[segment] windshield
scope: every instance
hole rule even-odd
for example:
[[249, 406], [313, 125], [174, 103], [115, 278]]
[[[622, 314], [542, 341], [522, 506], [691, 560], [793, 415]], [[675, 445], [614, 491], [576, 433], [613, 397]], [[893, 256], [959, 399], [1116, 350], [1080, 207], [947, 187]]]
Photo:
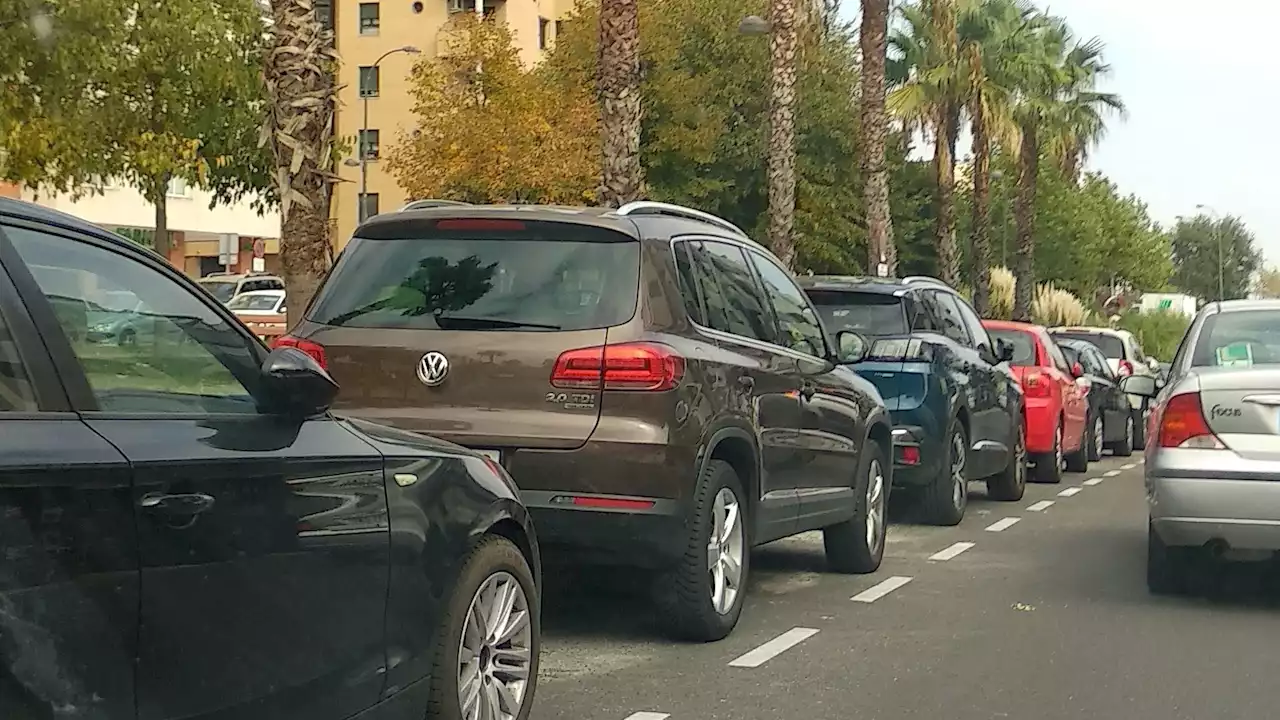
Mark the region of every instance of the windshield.
[[1068, 332], [1058, 331], [1053, 333], [1053, 337], [1088, 342], [1096, 347], [1109, 359], [1117, 360], [1124, 359], [1124, 342], [1118, 337], [1111, 334], [1079, 332]]
[[325, 325], [365, 328], [503, 330], [577, 330], [615, 326], [628, 320], [635, 312], [639, 262], [639, 242], [602, 242], [508, 239], [410, 239], [364, 240], [347, 251], [309, 318]]
[[228, 308], [234, 310], [269, 311], [273, 311], [282, 299], [281, 295], [264, 295], [242, 294], [237, 296], [228, 303]]
[[988, 332], [995, 342], [1002, 340], [1013, 347], [1014, 354], [1010, 364], [1017, 366], [1038, 366], [1035, 341], [1029, 332], [1007, 329], [994, 329], [988, 328]]
[[821, 290], [810, 290], [806, 292], [816, 307], [826, 330], [833, 335], [841, 331], [850, 330], [871, 336], [902, 334], [907, 332], [904, 308], [901, 298], [890, 294]]
[[1192, 358], [1192, 367], [1248, 367], [1256, 365], [1270, 365], [1280, 363], [1280, 310], [1247, 310], [1220, 313], [1207, 318], [1197, 338]]
[[238, 282], [201, 280], [200, 285], [213, 295], [215, 298], [224, 303], [229, 301], [234, 297]]

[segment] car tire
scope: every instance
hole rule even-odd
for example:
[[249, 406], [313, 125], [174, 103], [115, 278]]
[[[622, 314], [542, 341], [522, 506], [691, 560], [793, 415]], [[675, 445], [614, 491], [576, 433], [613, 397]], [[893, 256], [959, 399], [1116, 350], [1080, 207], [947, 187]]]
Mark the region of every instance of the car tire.
[[1178, 595], [1187, 593], [1193, 548], [1167, 546], [1148, 522], [1148, 547], [1146, 572], [1148, 589], [1151, 594], [1160, 595]]
[[[494, 657], [524, 658], [523, 672], [526, 678], [519, 694], [519, 708], [514, 712], [506, 711], [517, 720], [527, 720], [532, 710], [538, 674], [540, 642], [540, 616], [539, 595], [531, 569], [517, 546], [503, 537], [485, 536], [470, 552], [465, 560], [448, 604], [437, 639], [436, 654], [426, 715], [427, 720], [441, 720], [468, 717], [463, 708], [462, 645], [468, 640], [466, 630], [477, 604], [484, 603], [486, 593], [518, 592], [511, 618], [523, 605], [527, 633], [493, 643], [480, 640], [483, 648], [489, 649], [476, 673], [477, 701], [500, 697], [494, 685], [514, 673], [495, 672]], [[497, 634], [508, 635], [509, 628]], [[470, 643], [479, 640], [471, 634]]]
[[1134, 438], [1135, 426], [1133, 415], [1131, 413], [1126, 416], [1126, 424], [1125, 433], [1123, 439], [1112, 444], [1111, 449], [1114, 456], [1119, 457], [1129, 457], [1133, 454], [1134, 448]]
[[1134, 424], [1133, 441], [1132, 446], [1134, 450], [1144, 450], [1146, 443], [1146, 416], [1148, 407], [1145, 401], [1140, 409], [1132, 410], [1130, 414], [1133, 419]]
[[967, 481], [964, 474], [966, 469], [968, 443], [964, 428], [957, 418], [952, 418], [945, 438], [941, 468], [936, 478], [924, 489], [921, 504], [925, 521], [937, 526], [953, 526], [959, 524], [964, 516], [968, 498]]
[[1091, 434], [1090, 430], [1092, 421], [1087, 415], [1086, 420], [1082, 427], [1082, 434], [1079, 445], [1076, 451], [1065, 455], [1066, 470], [1075, 473], [1086, 473], [1088, 469], [1090, 450], [1089, 446]]
[[[724, 461], [712, 459], [708, 461], [695, 496], [685, 552], [668, 581], [663, 584], [659, 598], [674, 634], [682, 639], [705, 642], [723, 639], [732, 631], [739, 619], [745, 598], [750, 564], [750, 520], [747, 514], [748, 505], [741, 481], [733, 467]], [[709, 548], [718, 527], [723, 533], [725, 517], [717, 521], [717, 514], [731, 501], [737, 506], [734, 515], [737, 534], [729, 527], [730, 536], [721, 539], [720, 558], [738, 551], [737, 587], [727, 606], [716, 607], [713, 597], [716, 567], [712, 567]], [[721, 572], [730, 573], [729, 565], [721, 565]], [[727, 545], [737, 543], [737, 551]], [[729, 590], [726, 576], [724, 590]]]
[[882, 562], [887, 537], [888, 515], [887, 511], [890, 488], [882, 450], [876, 442], [868, 440], [864, 446], [863, 456], [854, 485], [855, 513], [848, 521], [824, 528], [824, 546], [828, 565], [835, 572], [850, 574], [864, 574], [876, 571]]
[[1103, 420], [1101, 416], [1087, 418], [1087, 423], [1086, 432], [1089, 433], [1088, 446], [1088, 462], [1098, 462], [1102, 460], [1102, 456], [1105, 443], [1105, 430]]
[[996, 501], [1013, 502], [1023, 499], [1027, 478], [1027, 459], [1024, 423], [1020, 420], [1015, 431], [1015, 443], [1009, 462], [1001, 473], [987, 479], [986, 484], [989, 496]]
[[1062, 453], [1062, 426], [1060, 423], [1055, 427], [1054, 438], [1055, 445], [1053, 450], [1047, 453], [1041, 453], [1037, 456], [1034, 475], [1036, 481], [1040, 483], [1057, 484], [1062, 480], [1063, 465], [1061, 457]]

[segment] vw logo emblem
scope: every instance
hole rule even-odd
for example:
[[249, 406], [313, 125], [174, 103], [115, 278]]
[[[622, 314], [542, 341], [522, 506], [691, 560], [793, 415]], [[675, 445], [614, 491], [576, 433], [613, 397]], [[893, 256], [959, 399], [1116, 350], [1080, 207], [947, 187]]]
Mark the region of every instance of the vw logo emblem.
[[436, 351], [432, 351], [423, 355], [417, 365], [417, 377], [425, 386], [434, 387], [443, 383], [449, 371], [449, 362], [446, 356]]

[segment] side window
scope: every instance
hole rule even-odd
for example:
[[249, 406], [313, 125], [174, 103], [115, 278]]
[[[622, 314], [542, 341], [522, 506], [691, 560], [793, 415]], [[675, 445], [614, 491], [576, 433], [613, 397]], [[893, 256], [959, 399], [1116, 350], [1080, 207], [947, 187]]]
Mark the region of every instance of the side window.
[[257, 357], [249, 341], [187, 288], [141, 261], [85, 242], [21, 228], [6, 228], [6, 233], [53, 309], [102, 411], [129, 413], [256, 413], [253, 393], [259, 378]]
[[1086, 365], [1091, 373], [1105, 378], [1114, 379], [1114, 375], [1105, 359], [1096, 349], [1087, 348], [1082, 354], [1086, 361]]
[[936, 311], [927, 293], [911, 294], [911, 304], [913, 311], [911, 330], [915, 332], [940, 332], [934, 317]]
[[30, 381], [4, 317], [0, 314], [0, 412], [33, 412], [39, 409]]
[[974, 341], [975, 346], [985, 346], [990, 349], [994, 350], [994, 345], [986, 329], [977, 314], [963, 298], [951, 294], [951, 299], [959, 311], [969, 335]]
[[767, 312], [745, 257], [738, 247], [724, 243], [704, 242], [699, 249], [692, 248], [699, 270], [707, 276], [702, 293], [706, 303], [708, 326], [714, 329], [749, 338], [772, 343], [776, 341], [771, 318]]
[[695, 242], [681, 241], [673, 244], [673, 250], [680, 294], [685, 308], [690, 318], [695, 322], [707, 326], [705, 309], [699, 291], [698, 275], [695, 270], [690, 249], [701, 244]]
[[972, 348], [974, 345], [967, 331], [954, 298], [949, 292], [931, 291], [934, 306], [938, 314], [937, 322], [942, 326], [938, 329], [946, 336], [957, 343]]
[[823, 330], [815, 312], [809, 304], [805, 296], [786, 271], [770, 260], [755, 252], [748, 252], [750, 257], [761, 278], [767, 296], [777, 319], [783, 345], [797, 351], [819, 358], [827, 356], [827, 348]]
[[1070, 366], [1061, 349], [1051, 336], [1046, 335], [1042, 335], [1041, 340], [1044, 344], [1049, 356], [1055, 367], [1061, 371], [1070, 375]]

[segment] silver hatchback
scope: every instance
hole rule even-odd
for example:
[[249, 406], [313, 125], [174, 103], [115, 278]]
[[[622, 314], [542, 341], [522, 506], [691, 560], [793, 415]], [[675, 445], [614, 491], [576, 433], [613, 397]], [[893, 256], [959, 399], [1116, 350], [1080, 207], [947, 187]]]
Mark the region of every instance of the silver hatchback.
[[1189, 570], [1199, 558], [1216, 557], [1231, 560], [1265, 560], [1280, 550], [1280, 300], [1241, 300], [1209, 304], [1197, 314], [1172, 361], [1167, 381], [1136, 375], [1124, 379], [1121, 386], [1127, 393], [1154, 398], [1148, 418], [1145, 474], [1149, 511], [1147, 582], [1153, 593], [1173, 593], [1185, 591]]

